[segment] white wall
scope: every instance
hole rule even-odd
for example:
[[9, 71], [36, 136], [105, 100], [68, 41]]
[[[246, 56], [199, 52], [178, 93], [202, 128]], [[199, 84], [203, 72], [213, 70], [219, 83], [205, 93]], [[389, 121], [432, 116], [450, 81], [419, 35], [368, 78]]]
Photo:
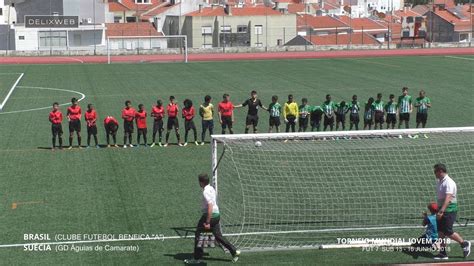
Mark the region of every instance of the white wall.
[[[26, 28], [23, 26], [15, 26], [15, 50], [38, 50], [38, 44], [39, 46], [38, 39], [38, 29]], [[24, 40], [19, 40], [20, 36], [24, 36]]]
[[5, 18], [4, 13], [5, 15], [5, 9], [4, 0], [0, 0], [0, 8], [2, 11], [1, 15], [0, 16], [0, 24], [6, 24]]

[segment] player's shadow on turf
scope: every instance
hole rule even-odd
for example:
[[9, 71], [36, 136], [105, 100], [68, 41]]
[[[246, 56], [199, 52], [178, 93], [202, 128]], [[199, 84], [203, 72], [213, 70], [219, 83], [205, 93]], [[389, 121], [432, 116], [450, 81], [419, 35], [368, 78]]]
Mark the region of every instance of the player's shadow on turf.
[[[187, 259], [193, 259], [193, 253], [179, 253], [175, 254], [164, 254], [164, 256], [171, 257], [172, 257], [176, 260], [183, 262]], [[206, 257], [210, 254], [208, 253], [204, 253], [204, 257], [202, 262], [197, 264], [192, 264], [195, 265], [206, 265], [208, 264], [204, 261], [225, 262], [229, 262], [232, 260], [228, 259], [216, 258]]]

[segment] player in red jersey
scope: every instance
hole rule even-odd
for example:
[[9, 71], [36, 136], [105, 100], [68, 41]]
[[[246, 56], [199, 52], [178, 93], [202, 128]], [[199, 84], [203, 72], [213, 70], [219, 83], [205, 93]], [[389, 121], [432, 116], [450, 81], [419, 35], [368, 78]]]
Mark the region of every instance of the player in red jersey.
[[49, 121], [51, 122], [52, 140], [52, 150], [54, 151], [56, 147], [56, 137], [58, 138], [59, 146], [60, 149], [62, 149], [62, 133], [63, 135], [62, 124], [63, 116], [60, 110], [59, 109], [59, 105], [56, 101], [53, 105], [52, 110], [49, 114]]
[[116, 147], [118, 147], [116, 140], [116, 134], [118, 130], [119, 126], [119, 124], [117, 120], [112, 116], [107, 116], [104, 120], [104, 125], [106, 133], [107, 145], [107, 147], [111, 147], [110, 142], [110, 135], [112, 136], [115, 148]]
[[99, 148], [97, 134], [97, 127], [96, 123], [97, 119], [97, 114], [95, 109], [93, 105], [92, 104], [88, 104], [88, 109], [85, 113], [85, 119], [87, 126], [87, 149], [88, 147], [89, 149], [90, 145], [91, 136], [95, 137], [94, 138], [96, 148]]
[[75, 131], [77, 135], [78, 147], [81, 148], [81, 134], [80, 136], [81, 128], [81, 119], [82, 113], [81, 108], [78, 104], [78, 100], [76, 98], [72, 98], [71, 101], [72, 105], [67, 109], [67, 116], [69, 123], [69, 148], [67, 149], [72, 149], [72, 145], [74, 133]]
[[124, 121], [124, 143], [123, 148], [127, 148], [127, 137], [129, 142], [129, 147], [133, 147], [132, 142], [132, 136], [134, 129], [133, 120], [134, 122], [136, 110], [132, 107], [130, 99], [125, 102], [125, 108], [123, 108], [122, 113], [122, 117]]
[[163, 147], [167, 147], [170, 133], [170, 131], [174, 128], [176, 133], [177, 141], [179, 146], [183, 146], [180, 141], [179, 129], [178, 116], [179, 111], [179, 107], [175, 102], [175, 97], [171, 95], [169, 99], [170, 101], [166, 108], [168, 117], [167, 125], [166, 142]]
[[159, 141], [158, 143], [161, 148], [162, 144], [162, 133], [164, 130], [163, 123], [163, 119], [165, 114], [165, 110], [164, 108], [161, 100], [157, 100], [157, 102], [156, 106], [153, 106], [152, 109], [151, 115], [154, 119], [153, 128], [153, 142], [150, 147], [154, 147], [156, 142], [156, 135], [158, 132], [159, 136]]
[[229, 94], [224, 94], [223, 97], [223, 101], [219, 103], [218, 107], [218, 111], [219, 121], [222, 127], [222, 134], [225, 134], [227, 128], [229, 129], [229, 133], [233, 135], [233, 133], [234, 111], [233, 113], [234, 106], [232, 102], [231, 103]]
[[138, 112], [136, 112], [135, 117], [136, 122], [137, 126], [137, 147], [141, 146], [140, 145], [140, 140], [142, 134], [143, 136], [144, 142], [144, 146], [148, 148], [147, 139], [147, 123], [146, 121], [147, 117], [147, 113], [145, 109], [143, 104], [139, 104], [138, 107]]
[[196, 127], [193, 120], [195, 116], [195, 109], [191, 100], [187, 99], [185, 100], [184, 101], [184, 107], [182, 110], [182, 116], [185, 120], [185, 135], [184, 140], [185, 138], [184, 146], [186, 146], [188, 141], [188, 134], [190, 130], [193, 130], [194, 137], [194, 141], [196, 145], [200, 145], [197, 141], [197, 132]]

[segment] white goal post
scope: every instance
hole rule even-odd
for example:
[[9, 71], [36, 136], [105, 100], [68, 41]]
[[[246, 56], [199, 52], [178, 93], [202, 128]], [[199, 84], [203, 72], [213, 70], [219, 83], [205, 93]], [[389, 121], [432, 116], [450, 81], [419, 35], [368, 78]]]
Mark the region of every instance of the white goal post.
[[178, 55], [182, 56], [182, 61], [186, 63], [188, 62], [187, 35], [170, 35], [168, 36], [109, 36], [107, 39], [107, 56], [108, 64], [111, 64], [114, 56], [131, 56], [129, 57], [140, 55], [144, 58], [146, 56], [150, 57], [152, 55], [166, 55], [170, 56], [174, 55]]
[[459, 208], [455, 229], [466, 239], [474, 239], [474, 131], [474, 127], [455, 127], [449, 128], [291, 133], [212, 135], [212, 157], [213, 183], [218, 193], [218, 202], [221, 212], [222, 231], [238, 247], [245, 250], [260, 250], [318, 248], [335, 248], [377, 246], [405, 246], [424, 233], [421, 214], [429, 203], [436, 200], [435, 183], [433, 165], [439, 162], [446, 164], [450, 175], [457, 183]]

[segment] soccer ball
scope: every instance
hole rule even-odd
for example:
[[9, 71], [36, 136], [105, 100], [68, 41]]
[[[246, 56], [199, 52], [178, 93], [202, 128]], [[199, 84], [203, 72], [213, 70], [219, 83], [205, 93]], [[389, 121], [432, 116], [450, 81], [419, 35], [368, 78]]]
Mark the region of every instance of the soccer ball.
[[260, 141], [256, 141], [255, 143], [255, 147], [261, 147], [262, 145], [262, 143]]

